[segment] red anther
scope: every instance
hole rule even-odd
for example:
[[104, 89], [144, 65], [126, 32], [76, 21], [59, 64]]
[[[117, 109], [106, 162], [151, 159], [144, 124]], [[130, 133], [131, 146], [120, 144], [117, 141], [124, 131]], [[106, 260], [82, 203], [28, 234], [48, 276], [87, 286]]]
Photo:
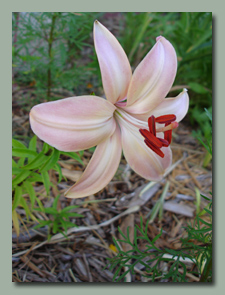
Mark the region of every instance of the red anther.
[[155, 122], [156, 122], [161, 124], [170, 123], [176, 120], [176, 116], [173, 114], [168, 114], [170, 115], [166, 115], [160, 116], [156, 118], [155, 117]]
[[169, 142], [166, 140], [161, 138], [157, 138], [163, 143], [161, 144], [165, 147], [168, 147], [169, 146]]
[[[169, 145], [171, 143], [172, 139], [172, 128], [171, 130], [165, 131], [164, 134], [164, 138], [167, 142], [168, 140]], [[167, 126], [171, 123], [166, 123], [165, 126]]]
[[164, 158], [164, 154], [160, 149], [155, 146], [150, 143], [152, 142], [149, 142], [146, 138], [144, 141], [149, 148], [151, 149], [157, 154], [161, 157]]
[[149, 130], [155, 137], [156, 135], [156, 131], [155, 122], [155, 118], [152, 114], [152, 116], [148, 118], [148, 122]]
[[143, 137], [149, 141], [150, 143], [151, 141], [151, 144], [158, 148], [161, 148], [163, 145], [161, 141], [151, 133], [148, 130], [144, 129], [139, 129], [139, 131]]

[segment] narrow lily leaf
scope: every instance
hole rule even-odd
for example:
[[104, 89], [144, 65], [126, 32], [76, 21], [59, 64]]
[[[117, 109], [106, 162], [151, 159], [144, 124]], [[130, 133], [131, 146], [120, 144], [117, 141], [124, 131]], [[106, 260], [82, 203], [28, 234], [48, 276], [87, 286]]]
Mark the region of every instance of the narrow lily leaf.
[[82, 149], [80, 152], [79, 150], [80, 157], [82, 157], [84, 153], [84, 151]]
[[21, 198], [20, 201], [20, 205], [24, 208], [26, 215], [28, 221], [30, 219], [28, 218], [32, 215], [31, 214], [30, 210], [24, 198]]
[[75, 206], [68, 206], [62, 209], [61, 212], [62, 214], [62, 212], [66, 212], [70, 210], [78, 208], [80, 206], [73, 205]]
[[79, 155], [75, 153], [71, 152], [62, 152], [60, 153], [70, 157], [74, 159], [83, 165], [84, 165], [84, 164]]
[[22, 188], [19, 186], [17, 186], [15, 190], [14, 200], [13, 203], [12, 207], [12, 211], [15, 210], [20, 203], [22, 195]]
[[33, 172], [32, 173], [28, 179], [26, 180], [31, 183], [36, 182], [43, 182], [42, 176], [40, 174]]
[[12, 140], [12, 145], [14, 148], [27, 149], [27, 148], [24, 144], [17, 140], [13, 139]]
[[60, 152], [56, 149], [54, 149], [51, 156], [49, 158], [41, 168], [40, 171], [41, 172], [47, 171], [53, 168], [57, 162], [59, 158]]
[[50, 146], [45, 142], [44, 142], [42, 150], [42, 151], [45, 155], [49, 150]]
[[38, 154], [34, 160], [25, 166], [24, 165], [23, 169], [27, 169], [31, 170], [32, 169], [39, 168], [42, 164], [46, 162], [47, 156], [46, 157], [43, 153], [39, 153], [41, 154]]
[[36, 194], [34, 189], [32, 185], [29, 181], [24, 181], [23, 186], [26, 191], [28, 194], [30, 198], [32, 207], [33, 208], [36, 198]]
[[13, 148], [12, 151], [12, 156], [19, 157], [23, 157], [27, 158], [34, 157], [38, 154], [35, 152], [27, 149], [21, 148]]
[[35, 134], [30, 141], [29, 144], [29, 150], [31, 150], [36, 151], [37, 137]]
[[47, 225], [49, 225], [53, 222], [51, 220], [43, 221], [44, 220], [39, 220], [40, 224], [34, 226], [34, 229], [37, 229], [43, 227]]
[[54, 199], [52, 207], [53, 208], [56, 210], [57, 210], [57, 206], [59, 198], [60, 198], [60, 194], [58, 195], [56, 195], [58, 196]]
[[16, 167], [12, 167], [12, 174], [15, 175], [16, 175], [23, 171], [21, 168]]
[[39, 208], [36, 208], [33, 210], [45, 212], [44, 210], [45, 210], [44, 206], [43, 205], [39, 199], [40, 198], [36, 198], [36, 200], [38, 204]]
[[18, 167], [18, 165], [12, 158], [12, 167], [14, 168]]
[[[18, 162], [17, 163], [19, 167], [25, 166], [24, 165], [24, 163], [26, 158], [22, 157], [18, 160]], [[31, 159], [31, 160], [34, 158], [28, 158], [28, 160]]]
[[[36, 146], [37, 142], [37, 136], [35, 136], [37, 135], [33, 136], [29, 143], [29, 147], [28, 145], [29, 150], [34, 151], [36, 152], [37, 148]], [[28, 158], [28, 165], [32, 160], [32, 158]]]
[[53, 168], [54, 170], [58, 172], [59, 176], [59, 178], [58, 182], [61, 182], [62, 178], [63, 177], [61, 168], [59, 164], [57, 162]]
[[43, 182], [47, 193], [48, 195], [50, 191], [50, 185], [51, 185], [48, 172], [46, 171], [47, 172], [43, 172], [41, 173]]
[[31, 171], [26, 171], [28, 170], [24, 171], [23, 171], [16, 176], [12, 181], [13, 188], [15, 185], [16, 185], [20, 183], [25, 179], [31, 174]]
[[57, 215], [58, 213], [58, 211], [56, 209], [52, 208], [46, 208], [45, 207], [44, 212], [48, 214]]

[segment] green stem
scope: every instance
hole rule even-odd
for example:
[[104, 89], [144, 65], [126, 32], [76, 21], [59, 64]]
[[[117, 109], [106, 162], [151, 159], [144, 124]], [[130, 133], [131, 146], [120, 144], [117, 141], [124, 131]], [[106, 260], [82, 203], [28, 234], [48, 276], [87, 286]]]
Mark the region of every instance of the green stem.
[[[199, 282], [206, 282], [210, 271], [212, 268], [212, 258], [211, 256], [209, 263], [207, 265], [206, 272], [204, 267], [204, 269], [200, 278]], [[205, 274], [203, 273], [205, 272]]]
[[47, 94], [48, 98], [50, 98], [51, 92], [52, 81], [51, 76], [51, 72], [52, 56], [52, 44], [54, 40], [53, 38], [54, 26], [55, 26], [56, 14], [53, 14], [52, 19], [52, 21], [50, 33], [48, 41], [48, 48], [49, 62], [49, 66], [47, 74]]

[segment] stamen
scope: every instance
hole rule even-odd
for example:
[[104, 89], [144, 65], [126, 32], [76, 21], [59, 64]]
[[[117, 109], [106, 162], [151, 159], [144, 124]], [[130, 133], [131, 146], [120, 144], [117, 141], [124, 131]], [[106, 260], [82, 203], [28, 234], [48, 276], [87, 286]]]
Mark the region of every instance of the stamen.
[[162, 143], [162, 144], [164, 147], [168, 147], [169, 145], [169, 143], [166, 139], [158, 138]]
[[160, 140], [147, 130], [145, 129], [139, 129], [139, 131], [143, 137], [153, 144], [155, 147], [160, 148], [163, 146], [162, 142]]
[[[176, 120], [176, 116], [174, 114], [170, 114], [166, 115], [160, 116], [156, 118], [152, 115], [152, 116], [148, 118], [148, 123], [149, 131], [145, 129], [138, 129], [141, 134], [145, 139], [144, 141], [146, 145], [158, 155], [163, 158], [164, 158], [164, 154], [161, 150], [162, 147], [167, 147], [170, 145], [172, 138], [172, 130], [178, 127], [178, 122], [174, 121]], [[164, 139], [162, 138], [156, 137], [156, 132], [164, 132]], [[156, 129], [156, 123], [161, 124], [166, 124], [162, 127]]]
[[[164, 139], [168, 141], [169, 143], [170, 144], [172, 140], [172, 129], [165, 131], [164, 134]], [[171, 125], [168, 123], [164, 125], [166, 126], [164, 127]]]
[[177, 128], [179, 124], [177, 123], [179, 122], [173, 122], [171, 123], [167, 123], [166, 122], [165, 127], [157, 128], [156, 132], [163, 132]]
[[149, 130], [155, 137], [156, 135], [155, 120], [155, 118], [152, 114], [152, 116], [148, 118], [148, 122]]
[[147, 146], [151, 149], [157, 154], [161, 157], [164, 158], [164, 153], [158, 148], [151, 144], [151, 142], [149, 142], [146, 138], [144, 141]]
[[173, 114], [170, 114], [166, 115], [160, 116], [156, 118], [155, 119], [156, 122], [161, 124], [170, 123], [176, 120], [176, 116]]

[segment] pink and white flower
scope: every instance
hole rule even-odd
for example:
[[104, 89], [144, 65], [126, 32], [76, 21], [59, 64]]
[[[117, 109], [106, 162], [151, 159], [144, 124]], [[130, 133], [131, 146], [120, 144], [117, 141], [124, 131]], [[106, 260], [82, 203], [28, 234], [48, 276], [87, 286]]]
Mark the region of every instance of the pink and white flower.
[[67, 98], [57, 101], [44, 103], [34, 106], [30, 113], [30, 122], [32, 130], [41, 139], [57, 149], [64, 151], [78, 151], [97, 146], [89, 163], [81, 177], [65, 194], [68, 198], [81, 198], [98, 192], [108, 184], [116, 172], [120, 162], [122, 150], [127, 161], [132, 169], [138, 174], [147, 180], [159, 181], [172, 163], [172, 153], [170, 147], [172, 129], [177, 127], [178, 123], [187, 113], [189, 102], [189, 97], [185, 89], [175, 98], [165, 98], [170, 90], [175, 78], [177, 67], [177, 59], [175, 51], [171, 43], [161, 36], [156, 39], [156, 43], [135, 70], [133, 74], [126, 54], [117, 40], [100, 22], [94, 21], [94, 43], [99, 62], [106, 100], [97, 96], [89, 95]]

